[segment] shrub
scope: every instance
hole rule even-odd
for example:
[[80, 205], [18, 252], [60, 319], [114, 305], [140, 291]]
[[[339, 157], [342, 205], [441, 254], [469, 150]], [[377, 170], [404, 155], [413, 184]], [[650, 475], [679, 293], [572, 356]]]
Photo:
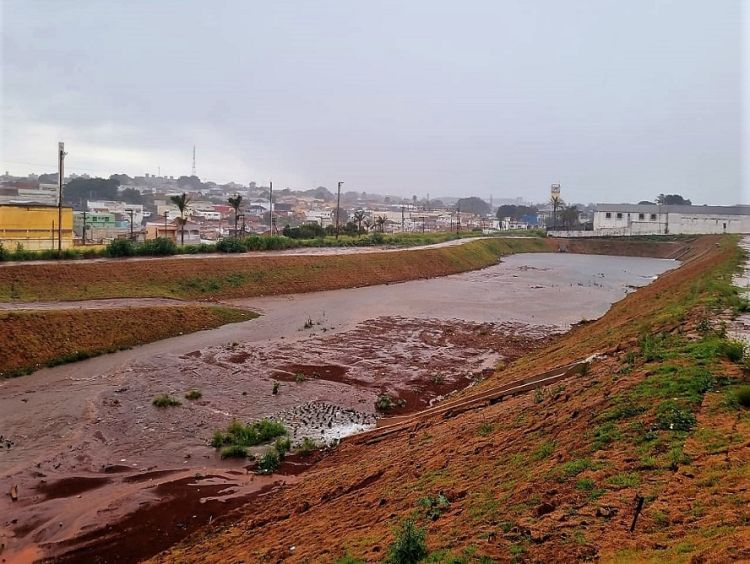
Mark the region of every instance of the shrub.
[[486, 422], [479, 426], [478, 433], [481, 436], [487, 436], [493, 432], [494, 428], [492, 424]]
[[736, 389], [734, 393], [738, 403], [743, 407], [750, 408], [750, 385], [744, 385]]
[[189, 400], [197, 400], [201, 398], [202, 394], [199, 390], [195, 389], [191, 389], [185, 394], [185, 398]]
[[243, 446], [234, 444], [236, 445], [231, 445], [221, 448], [220, 455], [222, 459], [229, 458], [246, 458], [248, 453], [247, 452], [247, 448]]
[[278, 452], [274, 449], [270, 449], [258, 460], [257, 467], [259, 472], [265, 474], [270, 474], [277, 470], [280, 465], [280, 458]]
[[378, 232], [375, 232], [371, 234], [370, 239], [370, 243], [373, 245], [379, 245], [384, 243], [385, 242], [385, 238], [383, 234]]
[[428, 496], [420, 499], [418, 503], [425, 511], [425, 516], [431, 520], [435, 521], [439, 518], [442, 512], [450, 507], [450, 503], [444, 494], [440, 493], [436, 497]]
[[304, 437], [299, 447], [300, 454], [304, 456], [308, 455], [318, 447], [314, 440], [309, 437]]
[[152, 240], [147, 240], [138, 247], [138, 254], [150, 256], [160, 256], [173, 255], [177, 253], [177, 247], [174, 241], [167, 238], [159, 237]]
[[657, 421], [659, 428], [664, 430], [685, 431], [689, 431], [696, 424], [696, 418], [691, 412], [681, 408], [673, 401], [661, 402], [657, 409]]
[[234, 444], [242, 446], [253, 446], [268, 442], [272, 439], [286, 434], [287, 432], [282, 422], [266, 419], [254, 422], [250, 425], [245, 425], [237, 421], [233, 421], [228, 427], [226, 432], [216, 431], [213, 436], [211, 443], [215, 448], [219, 448], [223, 446]]
[[291, 448], [291, 443], [289, 437], [280, 437], [276, 439], [274, 444], [274, 448], [278, 454], [280, 460], [283, 460], [286, 454]]
[[157, 407], [161, 408], [181, 406], [181, 402], [175, 398], [167, 394], [162, 394], [157, 396], [152, 400], [152, 404]]
[[422, 528], [417, 527], [412, 519], [406, 519], [403, 523], [400, 529], [396, 531], [396, 537], [394, 541], [390, 546], [386, 562], [389, 564], [412, 564], [417, 563], [428, 555], [425, 540], [426, 531]]
[[395, 404], [393, 400], [390, 395], [384, 394], [380, 394], [375, 403], [376, 409], [380, 411], [387, 411], [393, 408]]
[[736, 340], [726, 340], [722, 343], [721, 350], [722, 354], [728, 358], [731, 362], [741, 362], [745, 354], [745, 345], [742, 341]]
[[0, 241], [0, 261], [3, 261], [8, 260], [9, 256], [10, 258], [10, 253], [4, 247], [2, 243]]
[[218, 241], [216, 245], [216, 250], [220, 252], [231, 253], [236, 253], [245, 252], [247, 249], [243, 241], [240, 239], [232, 237], [224, 238]]
[[128, 239], [116, 239], [107, 244], [106, 251], [107, 255], [111, 257], [117, 257], [132, 256], [136, 255], [136, 246], [134, 242]]
[[272, 393], [274, 395], [277, 395], [279, 390], [280, 385], [278, 381], [273, 382]]

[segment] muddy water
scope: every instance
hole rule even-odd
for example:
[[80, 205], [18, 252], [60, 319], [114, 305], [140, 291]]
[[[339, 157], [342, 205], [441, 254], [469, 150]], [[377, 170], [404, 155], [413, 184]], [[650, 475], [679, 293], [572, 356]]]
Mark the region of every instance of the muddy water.
[[[297, 441], [307, 436], [322, 443], [373, 424], [378, 414], [374, 402], [381, 394], [394, 398], [393, 412], [418, 409], [484, 376], [498, 361], [511, 360], [530, 351], [572, 323], [598, 317], [627, 292], [677, 264], [668, 260], [557, 254], [514, 255], [492, 268], [443, 278], [372, 287], [233, 302], [265, 314], [257, 320], [185, 336], [0, 383], [0, 492], [18, 486], [18, 501], [0, 497], [0, 544], [5, 544], [5, 559], [21, 554], [125, 555], [120, 561], [132, 561], [169, 545], [188, 531], [213, 519], [218, 507], [227, 507], [291, 477], [260, 478], [247, 473], [247, 462], [221, 460], [207, 442], [213, 431], [235, 418], [250, 420], [265, 416], [281, 417]], [[166, 525], [159, 541], [145, 542], [155, 520], [165, 513], [187, 513], [194, 515]], [[127, 523], [130, 537], [143, 536], [146, 552], [134, 553], [126, 540], [112, 536], [113, 524]], [[150, 400], [162, 392], [183, 399], [180, 408], [157, 409]], [[182, 398], [189, 388], [199, 388], [204, 396], [196, 402]], [[193, 509], [197, 500], [212, 507], [210, 515]]]

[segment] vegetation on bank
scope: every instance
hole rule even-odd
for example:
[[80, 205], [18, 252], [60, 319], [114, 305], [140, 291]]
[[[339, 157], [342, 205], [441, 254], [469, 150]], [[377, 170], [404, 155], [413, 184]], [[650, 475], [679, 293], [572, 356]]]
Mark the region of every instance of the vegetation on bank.
[[[291, 236], [295, 233], [291, 230], [288, 235], [254, 235], [243, 237], [226, 237], [214, 243], [206, 243], [179, 245], [167, 238], [159, 238], [142, 242], [135, 242], [129, 239], [117, 239], [104, 246], [82, 246], [65, 249], [59, 252], [55, 249], [49, 249], [37, 251], [25, 249], [21, 243], [13, 249], [6, 248], [0, 242], [0, 261], [69, 260], [75, 260], [99, 258], [117, 258], [141, 256], [168, 256], [184, 254], [232, 253], [323, 247], [361, 247], [378, 246], [405, 247], [435, 244], [451, 240], [486, 236], [480, 231], [412, 233], [385, 233], [375, 232], [361, 235], [341, 234], [339, 238], [329, 234], [312, 238], [302, 238]], [[492, 236], [510, 237], [515, 236], [529, 236], [542, 237], [546, 234], [541, 231], [518, 231], [498, 232]]]
[[30, 373], [39, 368], [72, 362], [191, 332], [213, 328], [229, 323], [244, 321], [258, 316], [254, 313], [231, 308], [215, 306], [190, 305], [92, 310], [73, 309], [52, 311], [42, 310], [29, 310], [0, 313], [0, 379]]
[[212, 258], [185, 260], [164, 258], [157, 263], [150, 261], [129, 261], [115, 267], [109, 262], [93, 262], [8, 265], [0, 268], [0, 301], [72, 300], [123, 297], [170, 297], [194, 299], [248, 297], [333, 289], [401, 281], [452, 274], [482, 268], [496, 263], [501, 256], [518, 252], [536, 252], [550, 250], [549, 240], [538, 238], [489, 238], [468, 242], [462, 245], [414, 250], [403, 253], [379, 253], [309, 256], [265, 256]]

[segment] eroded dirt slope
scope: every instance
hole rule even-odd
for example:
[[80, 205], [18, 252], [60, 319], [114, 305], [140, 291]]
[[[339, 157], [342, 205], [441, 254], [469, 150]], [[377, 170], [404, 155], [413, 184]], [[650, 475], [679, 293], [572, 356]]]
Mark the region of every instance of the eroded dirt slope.
[[[206, 531], [159, 557], [159, 561], [331, 562], [345, 555], [366, 561], [381, 561], [394, 537], [393, 529], [410, 515], [426, 530], [428, 547], [435, 562], [453, 556], [467, 559], [559, 561], [576, 559], [698, 561], [721, 561], [750, 558], [750, 412], [735, 401], [734, 389], [747, 378], [722, 331], [721, 323], [739, 303], [729, 281], [740, 258], [733, 238], [703, 240], [688, 263], [615, 305], [603, 319], [581, 326], [541, 352], [519, 360], [478, 387], [449, 402], [456, 408], [480, 394], [527, 376], [598, 354], [586, 371], [546, 387], [502, 400], [412, 418], [385, 436], [382, 429], [350, 440], [293, 486], [244, 507], [230, 522]], [[631, 534], [637, 495], [644, 499], [643, 510]], [[436, 511], [427, 511], [442, 494], [447, 501]]]

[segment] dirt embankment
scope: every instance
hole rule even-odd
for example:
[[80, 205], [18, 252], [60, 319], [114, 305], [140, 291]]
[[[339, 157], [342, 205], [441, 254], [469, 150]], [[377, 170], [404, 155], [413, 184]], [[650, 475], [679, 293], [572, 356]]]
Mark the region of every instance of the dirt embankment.
[[45, 311], [0, 312], [0, 378], [23, 374], [38, 368], [87, 358], [108, 352], [112, 352], [191, 332], [214, 328], [227, 323], [249, 320], [258, 315], [247, 311], [217, 306], [188, 305], [184, 306], [161, 306], [99, 309], [95, 310], [73, 309]]
[[6, 266], [0, 269], [0, 301], [19, 302], [54, 300], [80, 300], [123, 297], [171, 297], [208, 300], [318, 291], [397, 282], [448, 275], [483, 268], [496, 263], [501, 256], [517, 253], [566, 250], [570, 252], [663, 257], [669, 257], [695, 245], [697, 240], [661, 243], [650, 241], [631, 243], [626, 241], [576, 240], [532, 238], [489, 238], [441, 248], [326, 256], [230, 256], [219, 258], [183, 260], [172, 258], [156, 260], [124, 262], [116, 266], [111, 262], [63, 263]]
[[[292, 487], [246, 506], [232, 521], [204, 532], [156, 559], [160, 561], [249, 561], [332, 562], [345, 555], [371, 562], [383, 560], [394, 537], [393, 529], [410, 515], [425, 529], [432, 558], [555, 561], [579, 559], [724, 561], [750, 558], [750, 412], [732, 401], [734, 388], [748, 376], [730, 358], [717, 319], [732, 303], [734, 293], [728, 283], [739, 259], [734, 239], [710, 240], [695, 252], [695, 259], [616, 304], [601, 320], [580, 326], [543, 351], [524, 357], [454, 403], [458, 403], [503, 384], [599, 353], [587, 371], [539, 390], [449, 413], [418, 417], [380, 441], [368, 441], [366, 435], [347, 442]], [[631, 533], [637, 495], [644, 499], [643, 509]]]

